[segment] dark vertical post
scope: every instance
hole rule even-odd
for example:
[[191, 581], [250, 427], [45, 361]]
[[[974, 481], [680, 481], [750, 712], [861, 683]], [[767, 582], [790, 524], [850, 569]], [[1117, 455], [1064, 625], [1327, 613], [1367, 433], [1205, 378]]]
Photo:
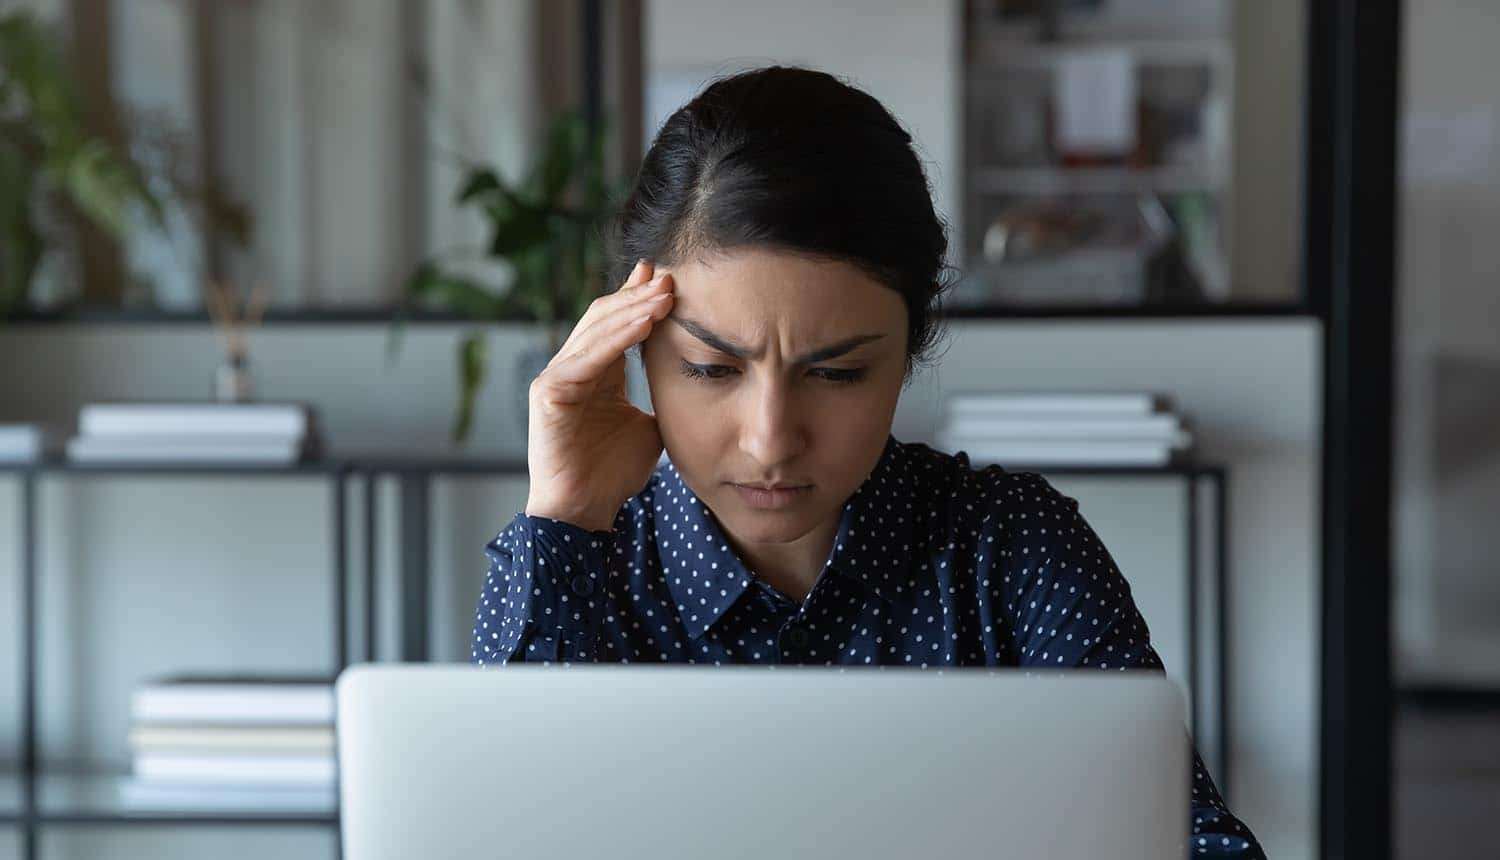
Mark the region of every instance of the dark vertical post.
[[1392, 796], [1392, 711], [1390, 650], [1391, 492], [1396, 176], [1401, 6], [1399, 0], [1330, 0], [1309, 3], [1305, 263], [1306, 295], [1324, 321], [1324, 421], [1322, 439], [1322, 586], [1319, 817], [1319, 856], [1329, 858], [1390, 858]]
[[1200, 473], [1195, 469], [1189, 469], [1185, 474], [1186, 505], [1185, 552], [1185, 578], [1187, 649], [1187, 675], [1191, 689], [1190, 702], [1190, 719], [1195, 737], [1201, 736], [1201, 722], [1203, 710], [1200, 706], [1204, 693], [1200, 668], [1199, 615], [1199, 510], [1198, 502]]
[[334, 584], [336, 674], [348, 666], [348, 617], [347, 594], [348, 590], [347, 533], [347, 512], [346, 469], [341, 464], [331, 467], [332, 486], [333, 550], [333, 570]]
[[365, 470], [363, 477], [364, 501], [364, 519], [363, 538], [364, 542], [365, 616], [365, 658], [367, 662], [374, 662], [377, 648], [377, 589], [376, 585], [377, 569], [377, 543], [376, 538], [377, 518], [377, 474], [372, 470]]
[[402, 605], [403, 609], [401, 659], [407, 662], [425, 662], [428, 658], [429, 544], [429, 495], [430, 475], [422, 470], [400, 472], [401, 506]]
[[38, 815], [37, 800], [38, 764], [36, 724], [38, 678], [39, 622], [37, 559], [37, 472], [27, 469], [21, 473], [21, 573], [22, 583], [21, 616], [22, 680], [20, 773], [21, 781], [21, 849], [24, 860], [34, 860], [38, 855]]
[[1216, 610], [1215, 620], [1217, 625], [1216, 656], [1218, 676], [1217, 698], [1218, 727], [1221, 751], [1219, 773], [1215, 774], [1223, 797], [1228, 802], [1231, 793], [1232, 737], [1230, 646], [1230, 626], [1233, 617], [1228, 562], [1228, 552], [1230, 528], [1228, 495], [1229, 489], [1227, 469], [1219, 466], [1214, 473], [1216, 492], [1215, 540]]
[[598, 134], [602, 112], [602, 12], [599, 0], [581, 0], [581, 36], [580, 53], [583, 112], [589, 139]]
[[607, 20], [608, 39], [604, 57], [614, 59], [606, 63], [608, 80], [613, 93], [614, 113], [611, 124], [614, 134], [611, 150], [617, 158], [612, 176], [633, 177], [637, 172], [642, 156], [645, 117], [643, 101], [644, 75], [643, 40], [643, 0], [614, 0], [606, 9], [610, 14]]

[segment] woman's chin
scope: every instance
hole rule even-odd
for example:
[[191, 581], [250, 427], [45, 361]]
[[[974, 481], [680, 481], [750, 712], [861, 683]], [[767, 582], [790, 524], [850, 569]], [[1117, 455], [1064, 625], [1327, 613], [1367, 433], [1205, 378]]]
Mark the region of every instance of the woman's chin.
[[819, 520], [807, 510], [754, 508], [738, 505], [728, 511], [721, 511], [719, 518], [722, 523], [727, 519], [730, 528], [740, 540], [766, 544], [789, 543], [804, 537], [818, 525]]

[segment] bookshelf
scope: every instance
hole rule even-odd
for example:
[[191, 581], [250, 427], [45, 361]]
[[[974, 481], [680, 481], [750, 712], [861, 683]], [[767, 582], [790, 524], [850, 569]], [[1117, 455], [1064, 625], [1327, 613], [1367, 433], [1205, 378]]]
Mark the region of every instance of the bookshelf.
[[[128, 479], [133, 476], [191, 475], [236, 480], [320, 477], [326, 479], [333, 526], [329, 541], [329, 574], [335, 598], [329, 633], [336, 639], [330, 679], [350, 664], [348, 600], [352, 577], [360, 577], [367, 611], [356, 632], [364, 647], [360, 660], [372, 661], [377, 640], [375, 546], [379, 479], [394, 480], [399, 488], [400, 512], [398, 617], [401, 662], [428, 661], [428, 603], [431, 581], [427, 544], [430, 533], [429, 488], [439, 476], [526, 477], [525, 459], [482, 460], [361, 457], [324, 459], [277, 467], [230, 464], [78, 464], [60, 460], [0, 465], [0, 477], [20, 482], [21, 654], [22, 667], [20, 760], [18, 770], [0, 773], [0, 829], [16, 828], [22, 860], [41, 858], [40, 835], [47, 828], [99, 826], [212, 827], [338, 827], [338, 809], [144, 810], [125, 806], [118, 794], [123, 772], [43, 769], [38, 760], [38, 534], [37, 483], [43, 478]], [[1190, 720], [1202, 754], [1221, 785], [1228, 786], [1229, 699], [1227, 554], [1228, 476], [1225, 466], [1186, 460], [1162, 467], [1006, 467], [1013, 471], [1035, 471], [1051, 476], [1181, 480], [1186, 491], [1184, 589], [1185, 593]], [[360, 497], [358, 539], [365, 541], [364, 567], [356, 573], [349, 564], [349, 498], [351, 483]]]
[[[1230, 245], [1234, 173], [1235, 52], [1232, 17], [1226, 4], [1165, 0], [1148, 12], [1136, 5], [1055, 4], [1051, 32], [1038, 12], [1023, 15], [1019, 4], [971, 2], [963, 3], [963, 232], [956, 237], [967, 274], [955, 291], [952, 305], [1001, 317], [1011, 310], [1048, 305], [1113, 309], [1227, 306], [1235, 301]], [[1027, 251], [1029, 241], [1067, 245], [1067, 250]], [[1074, 118], [1081, 113], [1091, 117], [1083, 136]], [[1111, 74], [1079, 71], [1103, 62]], [[1000, 235], [1021, 237], [1017, 241], [991, 240]]]

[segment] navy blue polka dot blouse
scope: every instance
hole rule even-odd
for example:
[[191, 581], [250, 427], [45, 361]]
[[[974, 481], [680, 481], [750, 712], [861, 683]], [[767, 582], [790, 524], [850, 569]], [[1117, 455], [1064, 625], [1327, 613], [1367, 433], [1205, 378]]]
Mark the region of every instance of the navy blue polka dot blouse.
[[[831, 554], [806, 599], [798, 603], [762, 581], [736, 557], [710, 511], [696, 498], [669, 461], [658, 466], [645, 487], [622, 507], [611, 530], [592, 531], [558, 520], [519, 513], [486, 548], [490, 568], [476, 610], [471, 657], [479, 665], [516, 661], [733, 663], [907, 666], [1040, 666], [1163, 670], [1126, 581], [1072, 500], [1035, 473], [1009, 472], [994, 464], [975, 471], [964, 451], [952, 456], [920, 443], [901, 443], [891, 436], [875, 469], [845, 505]], [[1255, 837], [1228, 810], [1195, 751], [1191, 811], [1193, 856], [1263, 858]]]

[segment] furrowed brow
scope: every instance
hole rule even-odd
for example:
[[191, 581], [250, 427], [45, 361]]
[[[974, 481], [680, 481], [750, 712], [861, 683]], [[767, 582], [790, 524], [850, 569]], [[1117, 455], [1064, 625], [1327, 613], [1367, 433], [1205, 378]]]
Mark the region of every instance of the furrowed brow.
[[[714, 349], [742, 360], [760, 359], [764, 351], [753, 352], [747, 348], [734, 343], [708, 329], [700, 323], [691, 319], [674, 315], [667, 317], [701, 342]], [[886, 337], [884, 333], [868, 333], [851, 337], [811, 351], [796, 358], [794, 364], [809, 364], [841, 356], [864, 344]]]

